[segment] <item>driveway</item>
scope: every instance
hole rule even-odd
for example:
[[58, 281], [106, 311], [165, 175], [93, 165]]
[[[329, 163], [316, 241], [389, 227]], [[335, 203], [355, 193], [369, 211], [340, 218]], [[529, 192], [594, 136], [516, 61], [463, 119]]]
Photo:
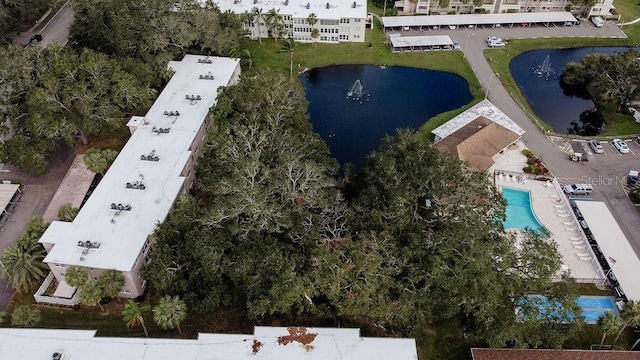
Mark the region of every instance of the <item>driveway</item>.
[[459, 41], [466, 57], [482, 86], [486, 89], [490, 86], [488, 93], [490, 100], [526, 131], [522, 141], [539, 157], [558, 179], [561, 183], [586, 182], [594, 185], [593, 200], [604, 201], [607, 205], [636, 252], [640, 256], [640, 215], [628, 199], [622, 188], [622, 180], [631, 168], [640, 170], [640, 145], [629, 142], [632, 153], [623, 155], [617, 153], [610, 144], [605, 144], [606, 154], [589, 154], [591, 161], [578, 163], [569, 161], [567, 153], [560, 147], [555, 145], [533, 122], [523, 109], [510, 95], [493, 72], [483, 53], [486, 49], [485, 38], [495, 35], [504, 39], [517, 38], [589, 36], [600, 37], [626, 37], [618, 27], [608, 24], [603, 28], [597, 28], [584, 21], [579, 27], [554, 27], [518, 28], [442, 30], [428, 30], [429, 34], [446, 34]]

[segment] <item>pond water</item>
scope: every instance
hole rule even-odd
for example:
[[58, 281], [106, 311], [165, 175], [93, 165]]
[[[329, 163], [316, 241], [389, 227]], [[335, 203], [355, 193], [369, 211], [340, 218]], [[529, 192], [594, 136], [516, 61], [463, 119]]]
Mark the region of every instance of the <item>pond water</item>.
[[582, 57], [591, 53], [613, 54], [615, 52], [625, 52], [629, 48], [621, 47], [590, 47], [588, 48], [560, 49], [550, 49], [530, 51], [521, 54], [512, 59], [509, 65], [512, 75], [521, 89], [532, 109], [537, 116], [553, 127], [554, 131], [558, 133], [577, 133], [588, 131], [588, 124], [580, 121], [581, 115], [596, 107], [590, 99], [581, 98], [577, 96], [567, 95], [560, 85], [560, 77], [567, 63], [572, 62], [579, 62]]
[[461, 77], [451, 73], [404, 67], [382, 67], [371, 65], [343, 65], [312, 69], [302, 74], [300, 79], [306, 90], [306, 96], [309, 102], [309, 114], [315, 131], [321, 135], [328, 145], [334, 157], [342, 164], [351, 163], [357, 166], [361, 165], [367, 154], [379, 148], [380, 141], [386, 134], [393, 135], [398, 128], [411, 128], [416, 130], [430, 118], [440, 113], [458, 108], [470, 102], [472, 98], [466, 81]]

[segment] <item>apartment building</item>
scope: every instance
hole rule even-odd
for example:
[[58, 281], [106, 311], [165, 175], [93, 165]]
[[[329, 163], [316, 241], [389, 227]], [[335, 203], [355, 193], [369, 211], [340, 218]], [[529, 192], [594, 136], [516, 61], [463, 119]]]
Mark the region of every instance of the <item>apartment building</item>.
[[164, 221], [175, 201], [190, 189], [195, 175], [195, 164], [205, 142], [210, 126], [209, 110], [216, 102], [218, 88], [236, 83], [240, 75], [239, 59], [187, 55], [180, 61], [171, 61], [168, 66], [175, 73], [158, 98], [144, 117], [133, 117], [127, 124], [132, 134], [129, 140], [76, 217], [73, 222], [54, 221], [39, 240], [47, 252], [44, 262], [49, 265], [51, 273], [43, 285], [48, 287], [54, 276], [59, 284], [55, 296], [43, 296], [40, 288], [36, 295], [36, 301], [70, 305], [77, 302], [76, 291], [64, 282], [66, 270], [72, 267], [86, 268], [94, 279], [108, 269], [118, 270], [124, 275], [125, 285], [120, 293], [121, 297], [134, 298], [143, 294], [147, 282], [140, 276], [140, 270], [149, 259], [153, 239], [152, 234], [157, 224]]
[[[272, 36], [268, 23], [267, 13], [274, 8], [281, 17], [281, 21], [284, 28], [284, 38], [289, 37], [301, 42], [313, 42], [314, 40], [311, 35], [313, 29], [318, 29], [320, 35], [315, 41], [325, 43], [354, 42], [365, 42], [365, 29], [368, 21], [366, 0], [285, 0], [281, 1], [267, 0], [219, 0], [214, 2], [219, 6], [221, 11], [231, 11], [236, 14], [253, 13], [256, 8], [260, 14], [245, 24], [249, 38], [267, 38]], [[318, 23], [310, 25], [307, 20], [310, 14], [315, 14]]]
[[566, 11], [567, 7], [572, 5], [572, 11], [581, 14], [585, 14], [589, 17], [593, 16], [612, 17], [615, 9], [613, 5], [613, 0], [597, 0], [595, 5], [591, 7], [588, 11], [584, 11], [577, 6], [573, 6], [569, 0], [483, 0], [482, 5], [478, 6], [474, 6], [472, 1], [465, 3], [459, 0], [451, 0], [448, 5], [444, 7], [440, 6], [440, 1], [436, 0], [397, 0], [395, 5], [399, 15], [408, 15], [443, 14], [453, 13], [458, 14], [472, 13], [480, 9], [485, 12], [491, 13], [532, 12], [551, 12]]
[[104, 360], [201, 360], [205, 359], [228, 360], [289, 360], [299, 359], [316, 360], [338, 359], [347, 360], [414, 360], [418, 358], [415, 340], [410, 338], [374, 338], [360, 337], [360, 330], [356, 328], [255, 327], [254, 334], [221, 334], [199, 333], [197, 339], [118, 338], [106, 337], [96, 337], [96, 330], [26, 329], [0, 329], [0, 357], [8, 359], [33, 359], [70, 360], [81, 359]]

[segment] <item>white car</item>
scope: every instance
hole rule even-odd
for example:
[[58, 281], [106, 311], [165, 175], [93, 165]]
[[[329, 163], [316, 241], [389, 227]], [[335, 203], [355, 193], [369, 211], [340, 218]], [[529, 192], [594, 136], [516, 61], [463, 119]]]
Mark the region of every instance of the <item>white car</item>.
[[604, 153], [604, 149], [600, 142], [599, 142], [595, 140], [589, 140], [589, 142], [588, 142], [594, 153], [598, 153], [599, 154]]
[[494, 42], [487, 43], [490, 48], [502, 48], [506, 46], [506, 44], [502, 41], [496, 41]]
[[453, 49], [458, 50], [462, 49], [461, 48], [459, 41], [455, 41], [454, 39], [453, 44]]
[[614, 147], [618, 151], [622, 154], [625, 154], [630, 152], [629, 148], [625, 142], [620, 139], [613, 139], [611, 142], [611, 143]]
[[493, 42], [502, 42], [502, 39], [498, 37], [495, 36], [491, 36], [486, 39], [487, 46], [488, 45]]

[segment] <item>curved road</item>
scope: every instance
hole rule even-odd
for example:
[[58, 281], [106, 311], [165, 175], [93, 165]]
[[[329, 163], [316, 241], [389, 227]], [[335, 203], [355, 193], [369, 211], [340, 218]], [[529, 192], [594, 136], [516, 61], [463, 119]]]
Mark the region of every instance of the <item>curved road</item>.
[[[629, 142], [632, 153], [623, 155], [618, 154], [610, 145], [604, 144], [606, 153], [590, 157], [590, 161], [578, 163], [569, 161], [567, 153], [557, 146], [538, 128], [497, 79], [484, 55], [486, 37], [495, 35], [507, 39], [514, 36], [513, 32], [522, 29], [465, 29], [462, 36], [452, 36], [461, 42], [465, 56], [483, 87], [491, 86], [488, 92], [490, 100], [526, 131], [522, 140], [545, 164], [562, 183], [588, 182], [594, 185], [593, 199], [605, 202], [630, 241], [636, 253], [640, 255], [640, 215], [628, 199], [622, 189], [622, 179], [632, 169], [640, 170], [640, 145]], [[536, 37], [538, 30], [549, 32], [550, 28], [534, 29], [528, 29], [530, 37]], [[554, 29], [560, 37], [568, 29], [559, 27]], [[608, 30], [614, 33], [617, 27], [610, 25]], [[595, 32], [600, 30], [587, 24]], [[542, 36], [554, 36], [546, 34]]]

